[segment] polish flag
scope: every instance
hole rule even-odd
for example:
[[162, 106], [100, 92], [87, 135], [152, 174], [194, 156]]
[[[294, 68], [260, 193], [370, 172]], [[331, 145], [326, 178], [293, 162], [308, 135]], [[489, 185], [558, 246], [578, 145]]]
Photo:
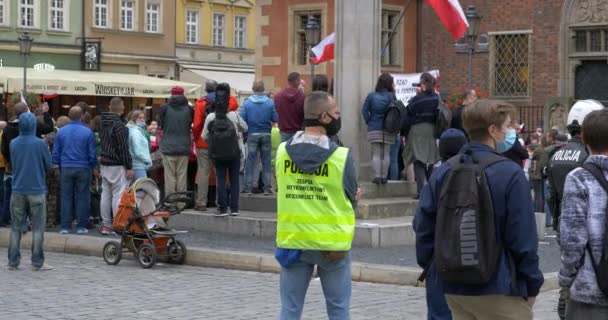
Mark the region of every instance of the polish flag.
[[335, 34], [335, 32], [325, 38], [316, 46], [312, 48], [313, 54], [314, 52], [315, 57], [311, 57], [311, 61], [316, 64], [334, 59]]
[[439, 17], [442, 22], [451, 33], [455, 41], [463, 37], [468, 27], [468, 22], [460, 4], [458, 0], [425, 0], [425, 2], [431, 6]]

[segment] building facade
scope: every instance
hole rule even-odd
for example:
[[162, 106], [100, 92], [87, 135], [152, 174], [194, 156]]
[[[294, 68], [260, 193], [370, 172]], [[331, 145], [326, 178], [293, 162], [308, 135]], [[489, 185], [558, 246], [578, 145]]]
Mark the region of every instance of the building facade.
[[228, 82], [232, 87], [234, 93], [242, 97], [251, 91], [251, 86], [254, 79], [255, 49], [256, 42], [255, 33], [256, 20], [255, 13], [255, 1], [247, 0], [185, 0], [177, 1], [176, 32], [176, 54], [178, 58], [180, 80], [189, 82], [202, 83], [209, 79], [221, 82]]
[[[527, 107], [543, 106], [539, 120], [534, 118], [535, 125], [547, 128], [557, 126], [564, 129], [563, 118], [574, 99], [595, 99], [608, 103], [608, 92], [606, 84], [608, 80], [608, 7], [604, 0], [551, 0], [477, 1], [473, 0], [462, 5], [474, 5], [481, 16], [480, 35], [476, 44], [476, 53], [473, 58], [473, 86], [481, 88], [491, 97], [506, 100], [521, 107], [521, 114], [525, 117]], [[420, 57], [418, 61], [418, 70], [440, 69], [442, 89], [449, 93], [465, 89], [467, 76], [466, 41], [454, 42], [429, 6], [421, 5], [419, 11], [420, 30]]]
[[[310, 75], [309, 52], [305, 36], [304, 27], [311, 16], [320, 22], [321, 32], [321, 39], [335, 31], [335, 0], [258, 0], [257, 14], [258, 18], [258, 26], [256, 32], [256, 77], [263, 79], [268, 87], [276, 91], [287, 85], [287, 75], [291, 72], [299, 72], [310, 84]], [[384, 53], [381, 58], [382, 71], [394, 73], [405, 73], [416, 72], [417, 60], [417, 8], [420, 4], [416, 1], [384, 0], [382, 7], [382, 15], [379, 20], [381, 24], [381, 40]], [[334, 72], [334, 62], [327, 62], [315, 66], [315, 74], [325, 74], [332, 80]], [[408, 4], [407, 10], [401, 22], [399, 22], [400, 14]], [[391, 39], [390, 34], [395, 29], [395, 34]]]
[[177, 60], [175, 53], [175, 36], [176, 0], [84, 0], [85, 36], [87, 43], [87, 51], [91, 52], [93, 57], [97, 52], [100, 57], [98, 64], [92, 63], [87, 63], [86, 68], [95, 69], [106, 72], [142, 74], [161, 78], [172, 79], [176, 78], [175, 68]]
[[15, 67], [22, 67], [22, 58], [19, 52], [18, 36], [26, 32], [33, 38], [32, 51], [28, 58], [28, 67], [43, 63], [51, 64], [59, 69], [80, 70], [80, 58], [81, 48], [79, 39], [82, 35], [82, 1], [76, 0], [0, 0], [0, 66]]

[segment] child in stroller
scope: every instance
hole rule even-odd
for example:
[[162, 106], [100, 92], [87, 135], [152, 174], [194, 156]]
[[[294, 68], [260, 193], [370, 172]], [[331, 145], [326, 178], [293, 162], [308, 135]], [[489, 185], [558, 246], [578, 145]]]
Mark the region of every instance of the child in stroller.
[[182, 192], [169, 195], [161, 202], [159, 189], [153, 180], [145, 178], [137, 180], [130, 188], [123, 193], [112, 226], [112, 231], [120, 236], [120, 241], [110, 241], [103, 247], [103, 257], [106, 263], [113, 265], [119, 264], [123, 252], [132, 252], [142, 268], [150, 268], [155, 264], [158, 257], [166, 257], [169, 263], [184, 264], [186, 257], [186, 247], [184, 243], [174, 238], [180, 232], [172, 229], [167, 225], [170, 216], [181, 213], [192, 201], [188, 193]]

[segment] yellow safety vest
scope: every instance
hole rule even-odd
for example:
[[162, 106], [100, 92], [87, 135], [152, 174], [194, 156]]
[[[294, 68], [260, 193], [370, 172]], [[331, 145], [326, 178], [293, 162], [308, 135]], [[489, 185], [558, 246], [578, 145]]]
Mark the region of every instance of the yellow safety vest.
[[284, 142], [277, 149], [276, 164], [278, 214], [276, 243], [278, 248], [335, 251], [346, 251], [350, 250], [354, 235], [355, 223], [355, 214], [351, 203], [344, 192], [343, 183], [343, 176], [348, 152], [348, 148], [338, 147], [328, 159], [312, 174], [307, 174], [300, 170], [292, 160], [286, 151]]

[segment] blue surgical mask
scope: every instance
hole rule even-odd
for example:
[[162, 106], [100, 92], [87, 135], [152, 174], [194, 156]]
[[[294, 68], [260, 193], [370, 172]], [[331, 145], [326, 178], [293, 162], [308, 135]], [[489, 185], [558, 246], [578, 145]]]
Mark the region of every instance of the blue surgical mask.
[[138, 127], [144, 129], [145, 127], [145, 122], [141, 121], [137, 121], [137, 123], [136, 123]]
[[511, 149], [513, 146], [517, 138], [517, 134], [515, 130], [516, 129], [508, 129], [505, 134], [505, 140], [497, 140], [496, 143], [496, 151], [499, 153], [503, 153]]

